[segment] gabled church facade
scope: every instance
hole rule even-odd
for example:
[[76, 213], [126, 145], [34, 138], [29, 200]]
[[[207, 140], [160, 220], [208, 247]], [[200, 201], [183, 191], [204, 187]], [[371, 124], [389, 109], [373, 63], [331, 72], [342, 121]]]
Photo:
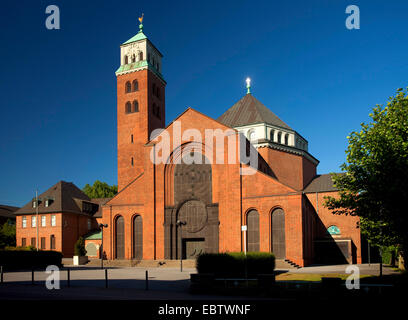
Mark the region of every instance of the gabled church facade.
[[[103, 206], [101, 222], [109, 226], [103, 229], [104, 256], [108, 259], [160, 260], [165, 259], [191, 259], [203, 252], [262, 251], [273, 252], [278, 259], [287, 260], [300, 266], [316, 263], [361, 263], [361, 239], [357, 217], [336, 216], [323, 206], [324, 196], [337, 194], [329, 175], [317, 175], [318, 160], [308, 152], [308, 141], [274, 114], [249, 92], [217, 119], [213, 119], [189, 107], [165, 128], [165, 89], [166, 83], [162, 74], [162, 54], [145, 35], [140, 24], [140, 32], [120, 46], [120, 66], [116, 72], [117, 82], [117, 120], [118, 194]], [[235, 162], [228, 161], [238, 142], [230, 144], [225, 138], [221, 143], [214, 138], [204, 140], [196, 136], [205, 137], [209, 131], [229, 132], [229, 136], [245, 137], [251, 148], [256, 151], [257, 165], [252, 174], [241, 174], [248, 164], [242, 162], [239, 153], [235, 158]], [[167, 153], [158, 151], [166, 137], [170, 149]], [[158, 162], [153, 159], [164, 154], [167, 161]], [[221, 152], [213, 147], [218, 144], [223, 147]], [[190, 156], [202, 161], [186, 161]]]

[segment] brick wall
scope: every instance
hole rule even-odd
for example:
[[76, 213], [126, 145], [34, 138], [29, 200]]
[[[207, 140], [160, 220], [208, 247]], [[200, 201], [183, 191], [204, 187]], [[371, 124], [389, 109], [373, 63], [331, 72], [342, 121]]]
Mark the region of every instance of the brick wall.
[[[89, 232], [88, 225], [88, 219], [91, 219], [91, 229], [95, 229], [97, 225], [96, 219], [90, 218], [84, 215], [61, 213], [47, 213], [38, 215], [39, 237], [39, 246], [41, 249], [41, 238], [45, 238], [45, 250], [51, 250], [51, 235], [55, 236], [55, 250], [63, 253], [64, 257], [72, 257], [74, 253], [74, 245], [78, 238]], [[18, 215], [16, 219], [16, 236], [17, 246], [22, 246], [22, 238], [26, 238], [26, 246], [31, 245], [31, 238], [37, 238], [37, 227], [31, 227], [31, 215]], [[27, 217], [27, 228], [22, 228], [22, 220], [23, 216]], [[56, 226], [51, 226], [51, 215], [55, 215], [56, 219]], [[46, 227], [41, 227], [41, 217], [46, 216]]]
[[361, 237], [360, 230], [358, 227], [359, 218], [354, 216], [335, 215], [327, 208], [323, 205], [325, 201], [324, 196], [330, 196], [334, 197], [338, 196], [338, 192], [324, 192], [320, 193], [307, 193], [306, 197], [313, 207], [318, 217], [317, 226], [315, 233], [315, 238], [319, 239], [326, 237], [326, 229], [332, 225], [336, 225], [340, 230], [341, 234], [338, 238], [347, 238], [351, 239], [356, 248], [355, 257], [355, 263], [361, 263]]
[[[117, 77], [117, 133], [118, 167], [118, 189], [121, 190], [139, 174], [143, 171], [144, 144], [148, 142], [152, 130], [165, 127], [165, 86], [160, 79], [149, 70], [142, 70], [122, 75]], [[139, 112], [126, 113], [125, 106], [127, 102], [133, 103], [134, 100], [138, 100]], [[128, 81], [133, 82], [133, 80], [138, 80], [138, 91], [125, 93], [125, 86]], [[153, 103], [160, 105], [161, 114], [160, 119], [153, 113]], [[156, 97], [152, 91], [153, 83], [160, 88], [160, 98]]]

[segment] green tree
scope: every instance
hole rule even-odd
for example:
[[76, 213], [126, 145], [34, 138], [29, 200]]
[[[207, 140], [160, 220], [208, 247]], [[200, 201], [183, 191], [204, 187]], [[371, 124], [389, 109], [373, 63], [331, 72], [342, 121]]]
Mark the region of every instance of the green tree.
[[118, 190], [116, 185], [109, 186], [107, 183], [96, 180], [92, 186], [88, 184], [85, 185], [82, 190], [88, 197], [92, 199], [97, 198], [110, 198], [116, 195], [118, 191]]
[[83, 237], [79, 237], [79, 238], [76, 242], [74, 246], [74, 254], [77, 256], [85, 256], [86, 252], [84, 239]]
[[382, 246], [399, 245], [406, 265], [408, 261], [408, 209], [407, 204], [408, 194], [408, 90], [398, 89], [395, 97], [390, 97], [386, 106], [377, 105], [370, 115], [372, 120], [369, 124], [362, 123], [360, 132], [352, 132], [348, 138], [349, 144], [346, 152], [347, 156], [346, 161], [341, 167], [345, 174], [333, 175], [333, 180], [339, 191], [339, 197], [335, 198], [331, 197], [326, 197], [326, 206], [336, 214], [343, 214], [358, 215], [361, 219], [360, 227], [362, 231], [374, 245]]
[[16, 244], [16, 228], [14, 224], [13, 223], [12, 224], [10, 219], [8, 219], [8, 221], [1, 226], [0, 227], [0, 248], [3, 248], [7, 246], [15, 246]]

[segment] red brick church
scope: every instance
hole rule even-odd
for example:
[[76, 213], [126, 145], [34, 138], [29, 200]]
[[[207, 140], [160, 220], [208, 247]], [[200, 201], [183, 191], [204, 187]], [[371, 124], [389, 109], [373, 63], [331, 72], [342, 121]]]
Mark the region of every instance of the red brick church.
[[[163, 259], [192, 258], [201, 252], [250, 251], [261, 251], [274, 252], [278, 259], [287, 259], [301, 266], [320, 262], [330, 251], [333, 259], [343, 257], [346, 262], [361, 263], [361, 241], [357, 218], [332, 215], [323, 205], [325, 195], [334, 195], [336, 191], [329, 175], [316, 175], [316, 169], [319, 161], [308, 153], [308, 141], [280, 119], [250, 93], [249, 83], [247, 94], [226, 111], [217, 119], [213, 119], [191, 108], [187, 109], [166, 127], [165, 123], [165, 81], [162, 74], [162, 54], [146, 36], [141, 25], [138, 33], [120, 46], [120, 66], [116, 72], [117, 82], [118, 194], [103, 206], [102, 222], [109, 226], [103, 232], [105, 246], [104, 251], [108, 259]], [[229, 129], [237, 135], [245, 136], [257, 151], [259, 159], [256, 173], [249, 175], [240, 174], [244, 164], [212, 161], [188, 164], [184, 163], [184, 157], [192, 152], [207, 157], [208, 144], [194, 135], [177, 142], [174, 134], [176, 130], [186, 133], [190, 128], [204, 136], [207, 129], [225, 131]], [[152, 132], [163, 127], [170, 138], [171, 149], [165, 163], [155, 163], [152, 159], [163, 132], [151, 139]], [[228, 158], [230, 144], [224, 139], [224, 153], [213, 152], [214, 157]]]
[[[108, 224], [103, 230], [104, 255], [109, 259], [157, 260], [186, 258], [191, 259], [202, 252], [253, 251], [273, 252], [278, 259], [285, 259], [300, 266], [316, 263], [361, 263], [361, 237], [357, 217], [336, 216], [323, 206], [325, 196], [337, 194], [330, 175], [317, 175], [319, 161], [308, 152], [308, 141], [284, 122], [251, 94], [249, 81], [246, 94], [216, 119], [189, 108], [165, 127], [165, 81], [162, 74], [162, 54], [145, 35], [141, 23], [139, 32], [120, 46], [120, 66], [117, 70], [117, 120], [118, 194], [87, 215], [95, 223]], [[256, 155], [256, 166], [244, 162], [238, 143], [243, 136], [247, 144], [244, 156], [254, 151]], [[208, 139], [208, 132], [227, 132], [223, 140], [214, 135]], [[20, 228], [21, 220], [17, 219], [17, 244], [24, 233]], [[244, 169], [255, 169], [249, 174], [243, 174]], [[163, 140], [170, 150], [163, 150]], [[84, 198], [81, 203], [94, 202]], [[161, 157], [164, 161], [155, 161], [156, 157]], [[90, 231], [83, 227], [83, 234]], [[17, 213], [22, 217], [24, 210]]]

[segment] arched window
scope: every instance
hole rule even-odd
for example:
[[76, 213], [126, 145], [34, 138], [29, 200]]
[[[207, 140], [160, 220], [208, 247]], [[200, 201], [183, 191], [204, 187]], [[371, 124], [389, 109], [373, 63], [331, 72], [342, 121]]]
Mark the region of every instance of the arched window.
[[143, 59], [143, 52], [141, 52], [143, 51], [139, 52], [139, 61], [142, 61]]
[[118, 216], [115, 221], [115, 258], [118, 259], [124, 259], [125, 257], [125, 231], [124, 220], [123, 216]]
[[132, 82], [133, 90], [134, 91], [138, 91], [138, 82], [139, 81], [135, 80]]
[[257, 210], [252, 210], [248, 212], [247, 217], [247, 251], [250, 252], [255, 252], [260, 251], [260, 240], [259, 219], [259, 214]]
[[270, 139], [273, 143], [274, 141], [275, 130], [273, 129], [271, 130], [270, 131]]
[[277, 142], [281, 144], [282, 142], [282, 132], [278, 132], [277, 138]]
[[134, 53], [132, 56], [132, 62], [133, 64], [136, 60], [136, 57]]
[[285, 145], [288, 145], [289, 139], [289, 134], [285, 134]]
[[271, 214], [271, 249], [277, 259], [286, 259], [286, 251], [285, 228], [285, 216], [284, 211], [280, 208], [276, 208]]
[[128, 57], [126, 54], [124, 57], [124, 64], [128, 64]]
[[142, 218], [140, 215], [136, 215], [133, 220], [133, 258], [137, 260], [142, 260], [143, 256], [143, 227]]
[[127, 102], [125, 106], [125, 113], [131, 113], [131, 103], [129, 102]]
[[131, 84], [128, 80], [128, 82], [126, 82], [125, 89], [125, 93], [130, 93], [131, 91]]
[[250, 141], [254, 141], [256, 139], [256, 135], [254, 130], [250, 130], [248, 133], [248, 140]]
[[139, 111], [139, 107], [138, 102], [139, 101], [135, 100], [133, 102], [133, 112], [138, 112]]

